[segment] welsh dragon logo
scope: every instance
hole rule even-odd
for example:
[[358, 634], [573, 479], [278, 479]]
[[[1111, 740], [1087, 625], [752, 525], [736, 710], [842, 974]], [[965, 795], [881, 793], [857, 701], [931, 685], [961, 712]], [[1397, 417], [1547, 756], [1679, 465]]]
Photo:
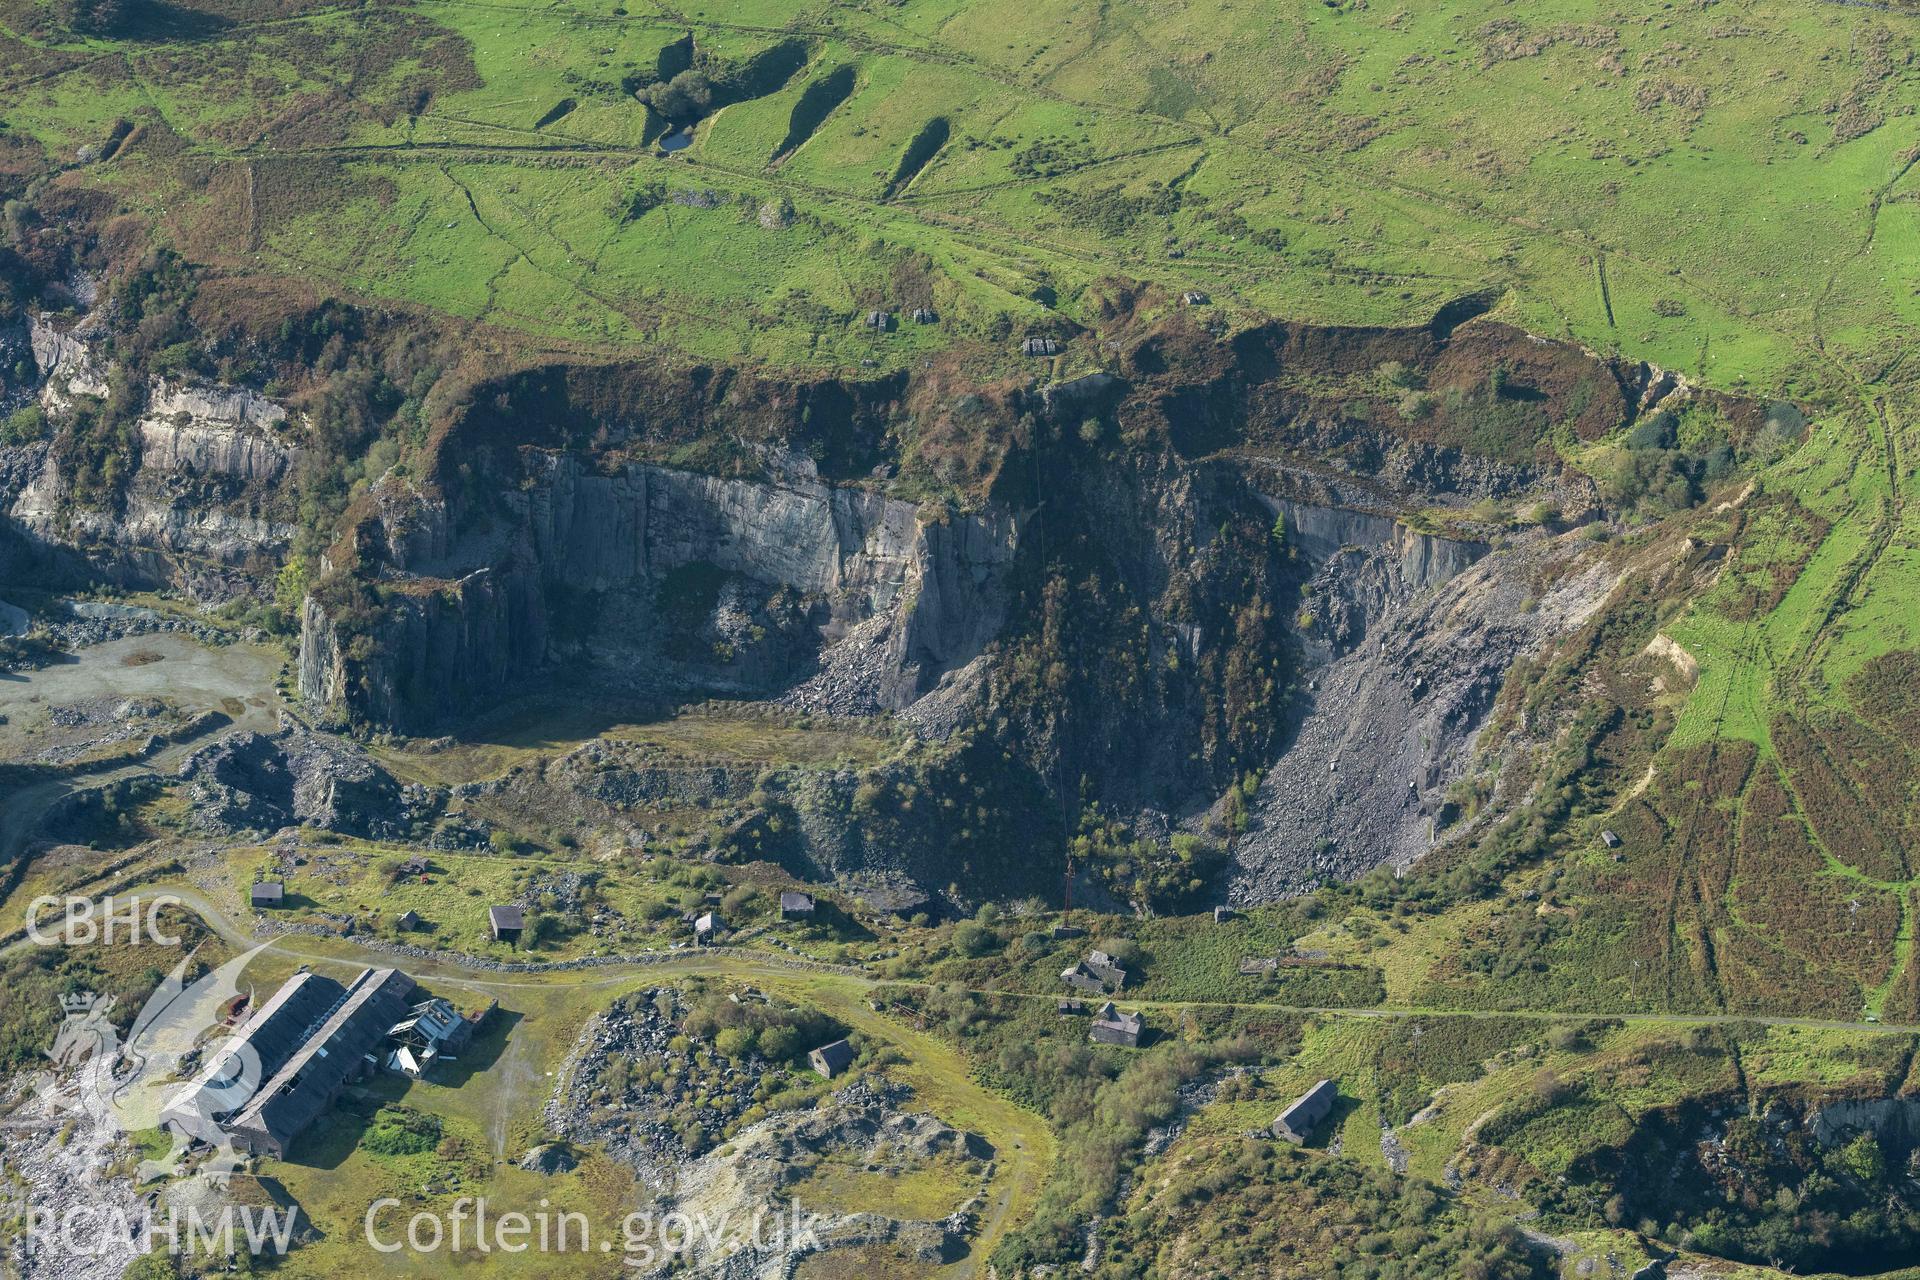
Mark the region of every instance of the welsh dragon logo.
[[137, 1180], [142, 1183], [182, 1173], [189, 1153], [200, 1145], [212, 1151], [195, 1173], [223, 1185], [243, 1161], [218, 1121], [243, 1107], [263, 1083], [260, 1056], [222, 1023], [243, 992], [240, 978], [251, 962], [275, 943], [256, 946], [189, 982], [186, 977], [194, 957], [191, 953], [154, 990], [122, 1039], [109, 1016], [115, 1002], [84, 991], [61, 996], [63, 1020], [48, 1054], [52, 1067], [37, 1074], [32, 1086], [41, 1104], [30, 1118], [7, 1120], [9, 1128], [35, 1128], [76, 1120], [123, 1134], [160, 1130], [171, 1136], [170, 1149], [163, 1158], [141, 1160]]

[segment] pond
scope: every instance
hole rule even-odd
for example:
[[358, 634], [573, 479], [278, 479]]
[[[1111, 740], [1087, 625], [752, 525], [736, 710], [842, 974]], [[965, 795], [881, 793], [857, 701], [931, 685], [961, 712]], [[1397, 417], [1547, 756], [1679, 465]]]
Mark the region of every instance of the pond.
[[661, 138], [659, 144], [662, 150], [669, 153], [680, 151], [685, 149], [691, 145], [693, 140], [693, 127], [690, 126], [671, 132]]

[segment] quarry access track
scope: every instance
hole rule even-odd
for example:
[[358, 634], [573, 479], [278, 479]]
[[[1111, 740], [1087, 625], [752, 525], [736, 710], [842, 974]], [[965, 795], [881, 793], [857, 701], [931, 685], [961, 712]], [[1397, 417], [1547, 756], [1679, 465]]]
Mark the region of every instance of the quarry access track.
[[[236, 918], [192, 885], [162, 881], [122, 897], [170, 895], [226, 944], [242, 950], [261, 947], [306, 964], [331, 967], [404, 966], [428, 986], [440, 983], [496, 1000], [506, 1007], [555, 989], [606, 989], [609, 997], [647, 977], [692, 974], [741, 979], [807, 1002], [867, 1036], [895, 1046], [905, 1058], [892, 1069], [932, 1110], [963, 1118], [999, 1152], [973, 1249], [943, 1273], [973, 1280], [1011, 1226], [1036, 1204], [1054, 1162], [1055, 1138], [1043, 1119], [977, 1083], [959, 1052], [924, 1028], [892, 1015], [874, 996], [883, 985], [928, 989], [932, 983], [884, 981], [860, 970], [731, 946], [651, 953], [582, 966], [574, 961], [504, 973], [495, 963], [444, 953], [397, 954], [388, 946], [355, 939], [291, 933], [260, 938], [251, 923]], [[1920, 1026], [1738, 1013], [1671, 1014], [1554, 1010], [1507, 1010], [1385, 1005], [1350, 1007], [1254, 1002], [1127, 999], [1130, 1006], [1172, 1013], [1201, 1008], [1256, 1008], [1305, 1016], [1402, 1019], [1450, 1017], [1524, 1019], [1547, 1023], [1576, 1023], [1594, 1019], [1705, 1026], [1741, 1023], [1896, 1034], [1920, 1033]], [[510, 1062], [524, 1068], [508, 1087], [496, 1088], [487, 1130], [497, 1155], [505, 1155], [514, 1120], [539, 1093], [526, 1058], [533, 1041], [510, 1036], [506, 1053], [489, 1069], [506, 1079]], [[969, 988], [972, 995], [1054, 1001], [1058, 993]]]

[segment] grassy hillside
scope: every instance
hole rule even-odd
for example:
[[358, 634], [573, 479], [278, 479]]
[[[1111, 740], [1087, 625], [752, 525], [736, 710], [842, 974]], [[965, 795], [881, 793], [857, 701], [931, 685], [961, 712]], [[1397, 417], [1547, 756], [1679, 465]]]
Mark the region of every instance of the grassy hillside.
[[[1011, 363], [1021, 334], [1099, 325], [1116, 276], [1146, 281], [1147, 317], [1196, 289], [1222, 325], [1269, 315], [1354, 324], [1419, 323], [1451, 299], [1491, 291], [1503, 319], [1810, 409], [1808, 438], [1730, 498], [1642, 528], [1616, 550], [1637, 576], [1592, 626], [1511, 689], [1491, 742], [1540, 740], [1505, 765], [1549, 784], [1480, 844], [1511, 902], [1457, 914], [1447, 934], [1470, 954], [1533, 958], [1490, 973], [1432, 938], [1385, 977], [1394, 994], [1517, 1008], [1551, 999], [1596, 1009], [1774, 1009], [1920, 1016], [1913, 948], [1920, 759], [1913, 755], [1916, 545], [1908, 432], [1915, 234], [1915, 17], [1862, 5], [1686, 4], [1635, 15], [1565, 0], [1519, 9], [1482, 0], [1413, 7], [1316, 3], [1040, 6], [936, 0], [810, 7], [769, 0], [687, 11], [607, 0], [573, 3], [145, 4], [110, 36], [75, 33], [42, 0], [0, 0], [0, 133], [10, 182], [46, 195], [101, 190], [129, 212], [107, 234], [166, 243], [236, 287], [341, 292], [483, 322], [535, 346], [847, 369], [911, 365], [957, 342]], [[1618, 858], [1599, 850], [1602, 827], [1624, 837]]]
[[[1565, 0], [1519, 9], [1482, 0], [1413, 7], [1324, 3], [1036, 6], [945, 0], [810, 7], [774, 0], [687, 11], [606, 0], [573, 3], [147, 4], [110, 36], [75, 33], [42, 0], [0, 0], [0, 138], [14, 186], [107, 192], [134, 216], [109, 234], [153, 237], [239, 287], [350, 293], [488, 323], [534, 345], [844, 369], [911, 365], [958, 341], [1010, 363], [1020, 334], [1100, 325], [1115, 276], [1148, 281], [1147, 314], [1197, 289], [1222, 324], [1269, 315], [1355, 324], [1419, 323], [1450, 299], [1490, 290], [1514, 323], [1809, 407], [1809, 436], [1738, 496], [1642, 529], [1619, 548], [1638, 584], [1510, 694], [1493, 741], [1571, 733], [1579, 751], [1532, 749], [1506, 763], [1557, 783], [1521, 809], [1539, 837], [1493, 832], [1493, 864], [1550, 877], [1547, 912], [1512, 881], [1510, 909], [1462, 912], [1448, 932], [1473, 954], [1535, 957], [1539, 966], [1485, 973], [1443, 946], [1391, 967], [1390, 990], [1513, 1008], [1549, 998], [1598, 1009], [1784, 1009], [1920, 1015], [1913, 951], [1920, 760], [1912, 754], [1916, 547], [1907, 428], [1914, 292], [1915, 17], [1862, 5], [1687, 4], [1634, 15]], [[1603, 826], [1626, 840], [1618, 859], [1598, 849]]]
[[[1116, 274], [1209, 293], [1220, 310], [1361, 323], [1421, 322], [1450, 297], [1501, 290], [1504, 313], [1536, 332], [1622, 350], [1722, 385], [1870, 379], [1895, 360], [1920, 305], [1898, 271], [1920, 232], [1905, 183], [1916, 141], [1910, 17], [1840, 4], [1686, 4], [1634, 15], [1571, 0], [1515, 8], [1485, 0], [1402, 7], [1293, 0], [1252, 13], [1228, 2], [1036, 6], [990, 0], [818, 6], [766, 0], [684, 10], [620, 0], [486, 4], [424, 0], [364, 7], [296, 0], [266, 8], [201, 1], [137, 19], [131, 38], [75, 37], [37, 0], [0, 3], [0, 114], [13, 150], [39, 145], [64, 182], [108, 188], [191, 257], [233, 272], [268, 272], [594, 347], [651, 342], [701, 355], [795, 365], [903, 364], [960, 331], [998, 343], [1037, 324], [1096, 320], [1091, 283]], [[642, 98], [693, 122], [692, 145], [668, 155], [655, 144], [670, 122]], [[898, 329], [877, 335], [860, 322], [875, 307], [899, 313]], [[666, 93], [689, 60], [705, 94]], [[914, 305], [941, 313], [932, 331], [905, 319]]]

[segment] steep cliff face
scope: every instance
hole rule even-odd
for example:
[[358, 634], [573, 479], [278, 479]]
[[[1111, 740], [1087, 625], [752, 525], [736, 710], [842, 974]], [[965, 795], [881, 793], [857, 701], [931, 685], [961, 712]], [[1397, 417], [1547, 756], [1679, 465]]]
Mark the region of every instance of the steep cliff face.
[[1419, 533], [1389, 515], [1356, 508], [1319, 505], [1283, 498], [1269, 499], [1289, 541], [1317, 570], [1308, 593], [1309, 624], [1301, 629], [1307, 651], [1328, 661], [1360, 640], [1379, 621], [1403, 609], [1416, 596], [1466, 570], [1488, 552], [1488, 543]]
[[1345, 602], [1329, 611], [1331, 626], [1313, 618], [1297, 733], [1260, 780], [1248, 831], [1235, 845], [1229, 896], [1236, 902], [1257, 902], [1305, 890], [1319, 881], [1350, 878], [1381, 864], [1406, 865], [1428, 850], [1438, 834], [1448, 786], [1466, 773], [1475, 741], [1513, 660], [1578, 626], [1602, 603], [1618, 579], [1577, 535], [1535, 534], [1495, 550], [1402, 532], [1371, 543], [1345, 543], [1322, 563], [1308, 598], [1316, 605]]
[[1908, 1149], [1920, 1143], [1920, 1100], [1902, 1097], [1839, 1099], [1826, 1102], [1806, 1117], [1806, 1125], [1818, 1141], [1827, 1146], [1839, 1145], [1859, 1133], [1870, 1132], [1889, 1145]]
[[138, 423], [142, 465], [156, 472], [188, 477], [221, 476], [246, 484], [272, 484], [284, 478], [298, 459], [299, 449], [283, 439], [288, 417], [286, 409], [246, 388], [220, 388], [156, 378], [149, 391], [147, 410]]
[[[841, 875], [874, 867], [928, 881], [949, 856], [984, 884], [1013, 847], [1060, 848], [1091, 802], [1150, 837], [1184, 828], [1232, 837], [1231, 895], [1250, 902], [1420, 854], [1512, 659], [1582, 619], [1610, 585], [1578, 540], [1545, 532], [1448, 536], [1417, 531], [1414, 512], [1452, 507], [1447, 527], [1472, 529], [1472, 503], [1546, 500], [1573, 520], [1597, 501], [1544, 442], [1563, 427], [1596, 439], [1676, 390], [1670, 380], [1482, 322], [1397, 331], [1271, 325], [1221, 339], [1185, 315], [1148, 333], [1118, 330], [1107, 369], [1047, 387], [1021, 380], [981, 387], [949, 369], [864, 383], [792, 382], [719, 368], [543, 367], [487, 382], [357, 499], [302, 611], [297, 681], [308, 703], [358, 725], [430, 732], [535, 677], [665, 696], [773, 698], [812, 712], [895, 712], [937, 746], [965, 740], [978, 758], [962, 771], [913, 785], [948, 798], [992, 772], [1006, 799], [958, 853], [953, 839], [900, 826], [874, 841], [870, 812], [845, 841], [814, 821], [803, 855]], [[0, 565], [81, 552], [95, 571], [216, 600], [260, 587], [288, 552], [294, 493], [326, 437], [255, 392], [149, 377], [139, 384], [130, 471], [109, 503], [81, 503], [57, 450], [44, 443], [0, 451]], [[112, 369], [91, 320], [72, 327], [40, 320], [26, 330], [48, 416], [81, 420], [136, 374]], [[908, 500], [927, 491], [961, 495], [954, 505]]]
[[[1596, 437], [1659, 398], [1648, 375], [1493, 325], [1460, 330], [1334, 332], [1276, 325], [1223, 343], [1201, 332], [1155, 332], [1122, 349], [1113, 372], [1012, 392], [908, 385], [886, 411], [874, 394], [846, 392], [844, 426], [810, 445], [839, 479], [776, 443], [813, 390], [549, 372], [483, 398], [438, 453], [433, 485], [380, 487], [306, 609], [299, 670], [302, 694], [355, 720], [421, 732], [525, 677], [559, 672], [661, 693], [775, 697], [807, 711], [898, 712], [927, 739], [983, 733], [982, 761], [1037, 799], [1024, 820], [1074, 825], [1089, 800], [1148, 836], [1185, 828], [1232, 836], [1232, 873], [1216, 890], [1252, 902], [1420, 855], [1512, 660], [1582, 620], [1611, 586], [1578, 539], [1544, 531], [1441, 537], [1408, 523], [1423, 508], [1465, 509], [1483, 500], [1545, 502], [1576, 519], [1595, 508], [1594, 491], [1538, 443], [1554, 423]], [[938, 443], [943, 423], [978, 439], [986, 402], [1007, 444], [970, 515], [923, 508], [886, 492], [903, 437]], [[633, 460], [625, 450], [714, 428], [730, 412], [756, 478], [718, 476]], [[844, 874], [876, 857], [811, 838], [807, 856]], [[1400, 410], [1406, 385], [1444, 390], [1426, 411]]]
[[0, 319], [0, 412], [9, 413], [30, 397], [33, 381], [30, 373], [38, 368], [33, 357], [29, 324], [24, 317], [16, 315], [10, 319]]
[[30, 341], [32, 354], [42, 379], [41, 404], [54, 410], [70, 407], [75, 396], [103, 398], [109, 393], [105, 360], [96, 353], [93, 340], [99, 336], [99, 323], [96, 317], [89, 317], [70, 329], [62, 329], [42, 315], [30, 318]]
[[[16, 561], [39, 565], [42, 572], [64, 563], [67, 577], [77, 576], [77, 552], [91, 571], [130, 586], [178, 588], [196, 599], [218, 601], [258, 590], [286, 555], [294, 530], [284, 483], [300, 454], [288, 436], [287, 410], [250, 390], [155, 377], [145, 385], [145, 408], [134, 425], [131, 463], [116, 503], [98, 506], [81, 501], [57, 451], [42, 443], [0, 452], [0, 520]], [[89, 318], [67, 331], [36, 317], [29, 332], [39, 377], [38, 402], [56, 424], [110, 395], [110, 361], [99, 352], [97, 322]]]
[[484, 691], [499, 695], [539, 663], [545, 653], [547, 613], [536, 584], [529, 576], [481, 569], [456, 580], [413, 580], [391, 587], [377, 625], [344, 634], [336, 614], [317, 596], [304, 600], [298, 654], [298, 682], [302, 697], [317, 710], [349, 713], [366, 721], [411, 731], [430, 727], [468, 706]]
[[[1594, 501], [1585, 482], [1477, 460], [1457, 461], [1411, 446], [1420, 459], [1387, 465], [1365, 478], [1327, 468], [1262, 458], [1254, 474], [1291, 550], [1309, 565], [1295, 622], [1301, 657], [1297, 722], [1285, 748], [1262, 773], [1245, 832], [1236, 842], [1228, 892], [1235, 902], [1261, 901], [1304, 890], [1320, 880], [1349, 878], [1383, 863], [1404, 865], [1432, 847], [1449, 785], [1465, 773], [1479, 731], [1512, 661], [1583, 621], [1615, 583], [1611, 574], [1587, 568], [1595, 549], [1578, 537], [1536, 530], [1492, 542], [1415, 531], [1397, 514], [1426, 500], [1457, 501], [1467, 494], [1547, 494], [1577, 512]], [[1379, 476], [1417, 471], [1444, 482], [1440, 489], [1394, 489]]]
[[295, 531], [289, 521], [274, 518], [271, 497], [244, 495], [233, 485], [200, 483], [160, 467], [138, 467], [120, 510], [95, 510], [79, 505], [51, 450], [40, 449], [31, 455], [31, 476], [14, 496], [7, 514], [26, 537], [45, 544], [65, 544], [84, 553], [95, 570], [128, 586], [176, 587], [197, 599], [217, 602], [250, 591], [267, 579], [285, 554]]
[[886, 662], [862, 684], [872, 709], [906, 707], [948, 671], [973, 659], [997, 630], [1004, 612], [1002, 574], [1017, 548], [1019, 519], [1008, 512], [948, 518], [864, 489], [826, 484], [807, 460], [780, 457], [777, 478], [764, 482], [713, 477], [633, 462], [600, 472], [581, 454], [530, 450], [518, 482], [488, 512], [458, 513], [442, 502], [388, 493], [369, 534], [381, 572], [382, 602], [374, 633], [358, 655], [346, 651], [323, 593], [307, 604], [299, 682], [307, 699], [396, 725], [423, 725], [466, 704], [475, 692], [533, 672], [547, 659], [578, 661], [643, 688], [767, 695], [798, 685], [841, 660], [836, 648], [852, 637], [863, 653], [882, 635]]

